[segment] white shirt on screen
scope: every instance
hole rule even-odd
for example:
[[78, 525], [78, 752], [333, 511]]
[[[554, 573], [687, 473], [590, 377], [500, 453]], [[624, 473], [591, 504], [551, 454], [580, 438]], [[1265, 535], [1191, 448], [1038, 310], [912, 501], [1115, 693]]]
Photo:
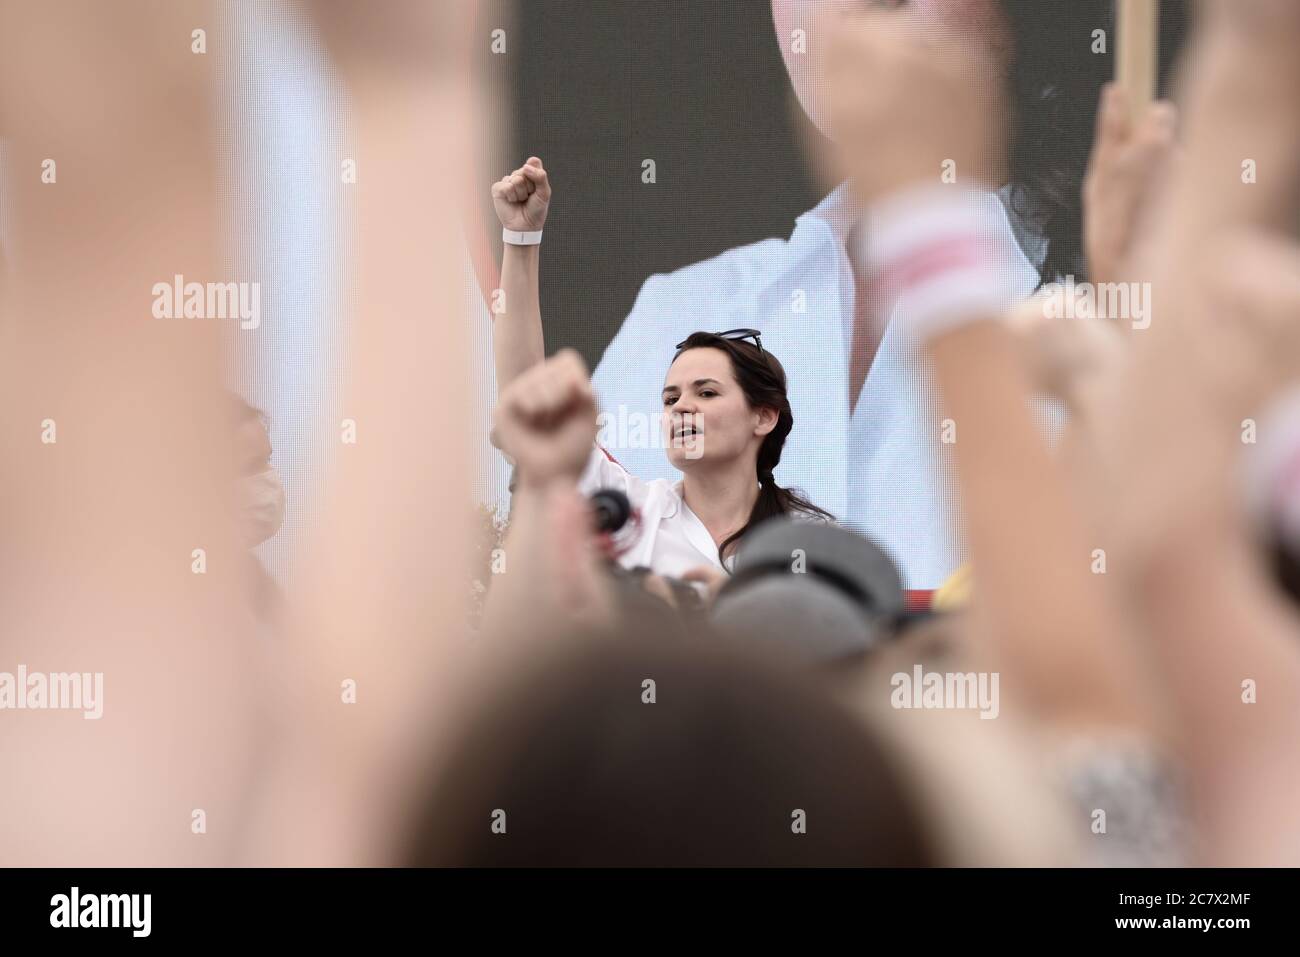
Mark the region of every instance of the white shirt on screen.
[[626, 495], [639, 520], [639, 532], [630, 542], [630, 548], [619, 557], [619, 563], [626, 568], [645, 567], [662, 576], [680, 578], [686, 571], [703, 566], [723, 570], [716, 543], [703, 523], [687, 506], [682, 496], [681, 482], [663, 478], [647, 481], [630, 473], [600, 448], [595, 447], [578, 484], [579, 491], [586, 496], [605, 488], [617, 489]]
[[[852, 413], [848, 401], [849, 358], [854, 312], [854, 282], [846, 246], [853, 225], [843, 185], [811, 211], [799, 217], [789, 240], [767, 239], [646, 281], [629, 316], [607, 349], [592, 379], [608, 424], [600, 440], [625, 469], [651, 485], [662, 480], [670, 488], [675, 474], [653, 428], [622, 427], [662, 413], [660, 392], [676, 344], [692, 332], [749, 327], [761, 330], [764, 348], [776, 355], [786, 370], [795, 425], [775, 474], [780, 485], [799, 488], [846, 526], [868, 535], [893, 557], [908, 589], [936, 589], [960, 563], [951, 446], [942, 443], [943, 428], [928, 369], [920, 360], [894, 310]], [[996, 194], [989, 194], [1016, 257], [1003, 271], [1007, 306], [1034, 293], [1039, 273], [1014, 240], [1014, 231]]]

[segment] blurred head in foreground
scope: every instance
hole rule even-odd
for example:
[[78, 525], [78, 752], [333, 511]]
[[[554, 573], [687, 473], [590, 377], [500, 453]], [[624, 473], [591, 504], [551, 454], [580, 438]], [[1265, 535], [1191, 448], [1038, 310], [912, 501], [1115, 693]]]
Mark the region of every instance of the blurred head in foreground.
[[459, 866], [685, 866], [850, 865], [927, 866], [937, 862], [915, 801], [887, 748], [801, 670], [721, 645], [632, 641], [606, 635], [597, 641], [569, 646], [531, 667], [518, 670], [482, 703], [436, 771], [435, 783], [420, 806], [407, 864]]

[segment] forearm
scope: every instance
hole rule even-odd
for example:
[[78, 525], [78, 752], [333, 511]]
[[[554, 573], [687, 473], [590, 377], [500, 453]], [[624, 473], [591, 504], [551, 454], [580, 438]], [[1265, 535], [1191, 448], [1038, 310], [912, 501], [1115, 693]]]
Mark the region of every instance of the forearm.
[[1299, 835], [1290, 802], [1300, 782], [1300, 760], [1293, 751], [1294, 730], [1300, 726], [1300, 622], [1269, 585], [1252, 542], [1242, 536], [1225, 537], [1190, 520], [1177, 534], [1169, 536], [1144, 581], [1143, 604], [1153, 647], [1153, 670], [1171, 698], [1172, 716], [1180, 730], [1181, 760], [1187, 771], [1194, 813], [1204, 826], [1205, 863], [1215, 866], [1285, 865]]
[[590, 508], [577, 489], [574, 476], [563, 476], [539, 483], [522, 482], [514, 495], [509, 531], [504, 546], [508, 573], [495, 576], [485, 610], [483, 630], [498, 640], [512, 641], [562, 638], [583, 625], [605, 620], [611, 612], [610, 599], [595, 544]]
[[1061, 463], [1052, 456], [1028, 405], [1032, 386], [1011, 335], [998, 323], [991, 321], [968, 325], [933, 339], [928, 347], [947, 415], [957, 423], [957, 469], [966, 534], [976, 576], [975, 612], [988, 651], [1016, 674], [1036, 706], [1062, 720], [1149, 727], [1149, 716], [1134, 693], [1121, 619], [1103, 575], [1093, 573], [1094, 547]]
[[[1251, 537], [1243, 509], [1240, 464], [1244, 448], [1242, 428], [1294, 374], [1288, 362], [1275, 359], [1295, 353], [1280, 332], [1300, 314], [1284, 292], [1295, 272], [1294, 251], [1280, 252], [1253, 231], [1270, 229], [1296, 189], [1300, 121], [1295, 107], [1297, 74], [1281, 33], [1250, 44], [1221, 20], [1197, 40], [1203, 66], [1188, 77], [1186, 96], [1188, 122], [1187, 155], [1172, 183], [1173, 204], [1151, 272], [1164, 303], [1151, 326], [1134, 344], [1133, 360], [1106, 423], [1104, 456], [1117, 469], [1114, 536], [1124, 539], [1135, 601], [1150, 623], [1151, 642], [1189, 734], [1215, 734], [1245, 718], [1238, 694], [1206, 693], [1264, 672], [1293, 695], [1300, 691], [1300, 656], [1293, 637], [1300, 624], [1278, 601]], [[1269, 181], [1242, 187], [1236, 179], [1243, 155], [1272, 170]]]
[[[1268, 729], [1283, 736], [1295, 727], [1300, 706], [1300, 622], [1269, 585], [1262, 556], [1245, 534], [1226, 535], [1189, 519], [1184, 527], [1166, 538], [1144, 580], [1145, 607], [1161, 669], [1171, 687], [1190, 736], [1210, 762], [1225, 760], [1248, 739], [1256, 739]], [[1249, 679], [1258, 687], [1258, 704], [1245, 707], [1243, 682]]]
[[[1134, 609], [1141, 615], [1154, 666], [1170, 696], [1179, 725], [1207, 780], [1223, 773], [1223, 762], [1258, 760], [1259, 752], [1246, 750], [1247, 742], [1264, 745], [1265, 740], [1296, 726], [1295, 708], [1300, 702], [1300, 621], [1271, 582], [1265, 553], [1249, 528], [1242, 486], [1240, 433], [1232, 420], [1197, 402], [1196, 376], [1176, 379], [1177, 361], [1154, 355], [1134, 375], [1153, 390], [1141, 395], [1142, 407], [1133, 409], [1125, 495], [1134, 499], [1121, 517], [1129, 525], [1145, 523], [1137, 548], [1128, 553]], [[1242, 696], [1247, 678], [1259, 686], [1258, 704], [1247, 706]], [[1162, 442], [1152, 443], [1151, 435], [1162, 434]]]
[[493, 345], [498, 394], [522, 373], [543, 361], [545, 354], [539, 295], [539, 273], [540, 245], [524, 246], [505, 244], [501, 272], [501, 309], [493, 312]]

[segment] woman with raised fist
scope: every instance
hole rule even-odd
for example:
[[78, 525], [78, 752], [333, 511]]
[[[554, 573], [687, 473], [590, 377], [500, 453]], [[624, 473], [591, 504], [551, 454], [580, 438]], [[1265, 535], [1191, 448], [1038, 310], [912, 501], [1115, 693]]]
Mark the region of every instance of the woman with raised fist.
[[783, 368], [752, 329], [693, 333], [680, 342], [660, 345], [669, 370], [661, 386], [662, 411], [655, 420], [632, 424], [650, 448], [666, 448], [668, 459], [683, 475], [682, 481], [644, 481], [627, 471], [597, 441], [598, 413], [587, 370], [578, 355], [568, 349], [545, 361], [537, 287], [539, 249], [551, 194], [550, 180], [539, 158], [534, 157], [492, 186], [505, 246], [502, 268], [503, 310], [495, 316], [494, 342], [499, 398], [494, 427], [497, 445], [516, 462], [516, 487], [533, 491], [557, 483], [575, 484], [584, 493], [612, 487], [628, 495], [640, 530], [618, 559], [625, 567], [645, 567], [662, 576], [679, 577], [702, 567], [723, 574], [742, 535], [770, 516], [795, 513], [828, 520], [829, 514], [776, 482], [774, 472], [794, 423]]

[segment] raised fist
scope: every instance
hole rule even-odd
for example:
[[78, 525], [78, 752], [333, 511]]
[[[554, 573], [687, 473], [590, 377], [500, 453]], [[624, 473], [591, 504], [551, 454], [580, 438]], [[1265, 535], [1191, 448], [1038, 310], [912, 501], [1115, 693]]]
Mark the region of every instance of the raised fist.
[[597, 432], [596, 404], [585, 365], [576, 351], [567, 349], [528, 370], [508, 385], [500, 397], [494, 418], [493, 442], [516, 462], [521, 483], [543, 485], [557, 478], [577, 479], [589, 458]]
[[530, 157], [524, 165], [492, 185], [492, 195], [496, 212], [504, 228], [520, 232], [542, 231], [551, 197], [551, 189], [547, 174], [539, 157]]
[[1143, 117], [1133, 119], [1125, 91], [1113, 83], [1104, 90], [1098, 113], [1097, 132], [1084, 183], [1084, 234], [1090, 277], [1094, 283], [1117, 282], [1125, 269], [1130, 269], [1155, 205], [1155, 196], [1169, 179], [1177, 153], [1176, 142], [1177, 111], [1169, 101], [1149, 105]]

